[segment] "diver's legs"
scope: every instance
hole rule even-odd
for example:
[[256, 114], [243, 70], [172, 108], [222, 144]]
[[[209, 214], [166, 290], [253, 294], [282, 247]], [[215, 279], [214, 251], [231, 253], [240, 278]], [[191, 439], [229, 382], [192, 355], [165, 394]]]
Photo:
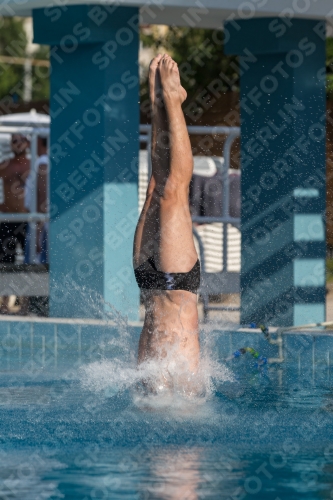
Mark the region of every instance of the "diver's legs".
[[160, 229], [159, 248], [155, 255], [156, 264], [159, 270], [170, 273], [187, 272], [191, 270], [198, 258], [194, 244], [192, 229], [192, 223], [189, 205], [189, 187], [193, 172], [193, 160], [190, 142], [183, 112], [181, 107], [182, 99], [180, 92], [180, 79], [177, 64], [168, 56], [164, 55], [159, 64], [164, 104], [167, 120], [169, 143], [169, 163], [168, 176], [160, 194], [160, 204], [159, 217]]
[[[193, 170], [193, 159], [185, 121], [181, 106], [187, 92], [181, 87], [177, 64], [168, 56], [164, 56], [152, 61], [150, 69], [150, 82], [152, 113], [152, 174], [147, 191], [146, 199], [137, 228], [134, 243], [134, 267], [139, 266], [153, 255], [156, 266], [160, 271], [169, 273], [186, 272], [191, 270], [197, 259], [192, 232], [192, 224], [189, 207], [189, 187]], [[171, 357], [175, 363], [183, 362], [192, 373], [197, 370], [199, 359], [197, 295], [184, 290], [170, 291], [167, 299], [164, 291], [153, 290], [146, 293], [146, 313], [145, 324], [140, 338], [138, 360], [139, 364], [149, 359], [161, 359]], [[162, 91], [163, 103], [159, 100]]]
[[[193, 162], [191, 148], [181, 105], [187, 96], [185, 90], [181, 87], [177, 65], [169, 56], [158, 56], [152, 60], [149, 72], [149, 81], [152, 117], [152, 145], [151, 149], [152, 175], [147, 189], [146, 198], [135, 233], [133, 255], [134, 267], [137, 267], [153, 255], [157, 266], [161, 271], [170, 272], [187, 272], [192, 268], [197, 259], [192, 232], [192, 223], [190, 214], [188, 196], [189, 186], [193, 170]], [[172, 80], [176, 81], [175, 89], [171, 90]], [[161, 74], [163, 74], [164, 89], [161, 80]]]
[[149, 85], [151, 109], [152, 130], [151, 151], [147, 153], [151, 155], [152, 171], [152, 175], [149, 182], [146, 194], [146, 198], [137, 226], [134, 241], [133, 257], [134, 267], [138, 267], [150, 257], [154, 255], [154, 249], [158, 248], [159, 226], [159, 193], [163, 186], [168, 175], [169, 167], [169, 152], [167, 140], [168, 134], [166, 110], [163, 105], [161, 84], [158, 66], [162, 56], [158, 54], [151, 62], [149, 69]]

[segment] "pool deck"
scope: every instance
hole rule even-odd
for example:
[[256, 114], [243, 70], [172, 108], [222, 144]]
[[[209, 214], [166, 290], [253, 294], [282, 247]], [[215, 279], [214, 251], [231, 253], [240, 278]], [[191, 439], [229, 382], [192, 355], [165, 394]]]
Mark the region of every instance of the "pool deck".
[[[55, 324], [85, 326], [118, 327], [116, 322], [108, 320], [73, 318], [52, 318], [33, 316], [23, 316], [12, 314], [14, 315], [0, 315], [0, 324], [17, 323], [54, 325]], [[261, 333], [261, 329], [245, 328], [241, 327], [240, 322], [240, 316], [239, 311], [210, 311], [209, 316], [209, 321], [205, 324], [203, 321], [203, 306], [200, 302], [198, 305], [200, 324], [201, 328], [218, 329], [222, 331], [235, 331], [244, 332]], [[327, 286], [328, 290], [326, 304], [327, 312], [326, 317], [326, 321], [333, 321], [333, 283]], [[128, 326], [132, 328], [142, 328], [144, 316], [144, 306], [140, 307], [140, 321], [127, 321]], [[239, 295], [233, 295], [226, 298], [223, 302], [223, 306], [232, 306], [239, 305]], [[321, 328], [316, 330], [322, 334], [333, 334], [333, 328], [330, 330]], [[270, 327], [270, 332], [274, 333], [279, 328], [275, 327]], [[315, 329], [308, 330], [308, 332], [315, 333]], [[302, 334], [308, 333], [302, 330]]]
[[[214, 310], [209, 312], [209, 319], [208, 323], [211, 325], [219, 325], [221, 329], [238, 329], [240, 324], [240, 312], [238, 311], [229, 310], [219, 311]], [[8, 315], [0, 315], [0, 322], [5, 321], [12, 321], [44, 323], [54, 323], [54, 318], [37, 317], [32, 315], [24, 316], [20, 316], [18, 310], [16, 314], [13, 310], [13, 313]], [[326, 321], [333, 321], [333, 283], [327, 284], [326, 309]], [[215, 304], [219, 306], [222, 305], [225, 307], [236, 307], [240, 305], [239, 294], [233, 294], [231, 295], [225, 295], [220, 303]], [[88, 319], [84, 320], [80, 319], [75, 319], [69, 320], [66, 318], [57, 319], [57, 323], [83, 324], [100, 325], [105, 324], [102, 320]], [[142, 327], [145, 313], [143, 305], [141, 305], [139, 316], [140, 320], [135, 322], [129, 322], [129, 326]], [[199, 302], [198, 306], [200, 323], [203, 324], [203, 304]], [[109, 321], [108, 325], [112, 325]]]
[[[7, 315], [5, 316], [0, 316], [0, 322], [12, 322], [33, 323], [58, 324], [75, 325], [110, 326], [117, 326], [117, 323], [113, 321], [100, 320], [96, 319], [67, 318], [53, 318], [30, 316], [25, 316]], [[132, 327], [143, 327], [143, 321], [128, 321], [127, 324]]]
[[[49, 367], [56, 370], [67, 365], [70, 359], [74, 367], [87, 363], [99, 362], [103, 359], [114, 359], [124, 338], [126, 346], [131, 346], [132, 352], [136, 352], [142, 327], [142, 321], [113, 321], [94, 319], [46, 318], [27, 316], [2, 316], [0, 320], [0, 356], [7, 370], [27, 370], [33, 372]], [[239, 323], [221, 320], [200, 324], [200, 334], [204, 343], [213, 341], [218, 357], [227, 361], [240, 347], [249, 346], [264, 356], [269, 364], [278, 367], [284, 362], [293, 367], [295, 362], [304, 367], [310, 366], [315, 374], [317, 365], [330, 367], [333, 350], [333, 331], [322, 328], [287, 331], [270, 327], [271, 338], [269, 342], [260, 329], [242, 327]]]
[[[40, 325], [65, 325], [75, 327], [103, 327], [116, 328], [120, 326], [117, 322], [110, 320], [72, 318], [51, 318], [31, 316], [5, 315], [7, 316], [0, 316], [0, 335], [8, 332], [3, 327], [7, 324], [26, 325], [31, 324]], [[206, 323], [200, 322], [200, 328], [203, 330], [217, 330], [224, 332], [257, 333], [262, 334], [261, 329], [257, 328], [244, 327], [237, 322], [226, 318], [224, 310], [222, 318], [219, 312], [219, 318], [212, 318]], [[320, 327], [316, 328], [302, 329], [302, 331], [289, 330], [284, 330], [280, 333], [286, 334], [318, 335], [333, 335], [333, 329]], [[129, 321], [124, 323], [131, 329], [138, 331], [143, 327], [143, 321]], [[280, 329], [271, 325], [269, 328], [270, 333], [275, 333]]]

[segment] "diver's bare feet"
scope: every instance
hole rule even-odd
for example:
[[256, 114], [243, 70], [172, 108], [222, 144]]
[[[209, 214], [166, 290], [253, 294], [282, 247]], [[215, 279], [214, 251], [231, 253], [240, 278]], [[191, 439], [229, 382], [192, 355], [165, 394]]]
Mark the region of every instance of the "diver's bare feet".
[[185, 89], [183, 88], [185, 87], [180, 86], [180, 93], [181, 103], [182, 103], [186, 100], [187, 96], [187, 93]]
[[168, 55], [165, 53], [159, 62], [159, 71], [161, 80], [162, 90], [164, 99], [172, 99], [170, 100], [179, 99], [182, 104], [187, 96], [185, 89], [181, 86], [180, 77], [177, 63]]
[[149, 68], [149, 90], [151, 105], [153, 109], [156, 104], [159, 108], [163, 105], [162, 100], [162, 89], [160, 76], [159, 71], [159, 63], [162, 58], [162, 54], [158, 54], [151, 62]]

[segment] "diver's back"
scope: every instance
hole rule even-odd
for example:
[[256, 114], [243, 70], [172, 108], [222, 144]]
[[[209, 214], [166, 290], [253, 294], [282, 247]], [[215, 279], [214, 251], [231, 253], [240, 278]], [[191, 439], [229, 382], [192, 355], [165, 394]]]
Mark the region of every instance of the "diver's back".
[[139, 347], [139, 362], [158, 356], [164, 359], [171, 350], [175, 356], [175, 351], [190, 360], [190, 370], [194, 372], [197, 368], [199, 356], [198, 321], [197, 300], [197, 296], [193, 293], [182, 290], [174, 290], [170, 291], [158, 290], [152, 290], [145, 294], [144, 301], [146, 309], [145, 320], [142, 335], [142, 341]]

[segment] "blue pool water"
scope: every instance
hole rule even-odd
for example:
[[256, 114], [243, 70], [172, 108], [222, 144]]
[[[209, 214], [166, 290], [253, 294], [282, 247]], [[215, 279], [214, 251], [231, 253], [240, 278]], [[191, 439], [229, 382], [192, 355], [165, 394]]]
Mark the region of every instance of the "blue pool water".
[[283, 362], [272, 364], [259, 372], [249, 354], [228, 362], [223, 361], [239, 347], [250, 346], [269, 358], [278, 358], [278, 346], [268, 344], [260, 333], [221, 331], [212, 326], [202, 333], [202, 345], [206, 372], [205, 391], [198, 397], [187, 397], [178, 388], [170, 395], [145, 396], [140, 388], [135, 363], [136, 349], [140, 328], [99, 324], [68, 324], [8, 322], [0, 322], [0, 441], [0, 499], [180, 499], [226, 499], [230, 500], [257, 499], [333, 499], [333, 337], [326, 333], [283, 334]]

